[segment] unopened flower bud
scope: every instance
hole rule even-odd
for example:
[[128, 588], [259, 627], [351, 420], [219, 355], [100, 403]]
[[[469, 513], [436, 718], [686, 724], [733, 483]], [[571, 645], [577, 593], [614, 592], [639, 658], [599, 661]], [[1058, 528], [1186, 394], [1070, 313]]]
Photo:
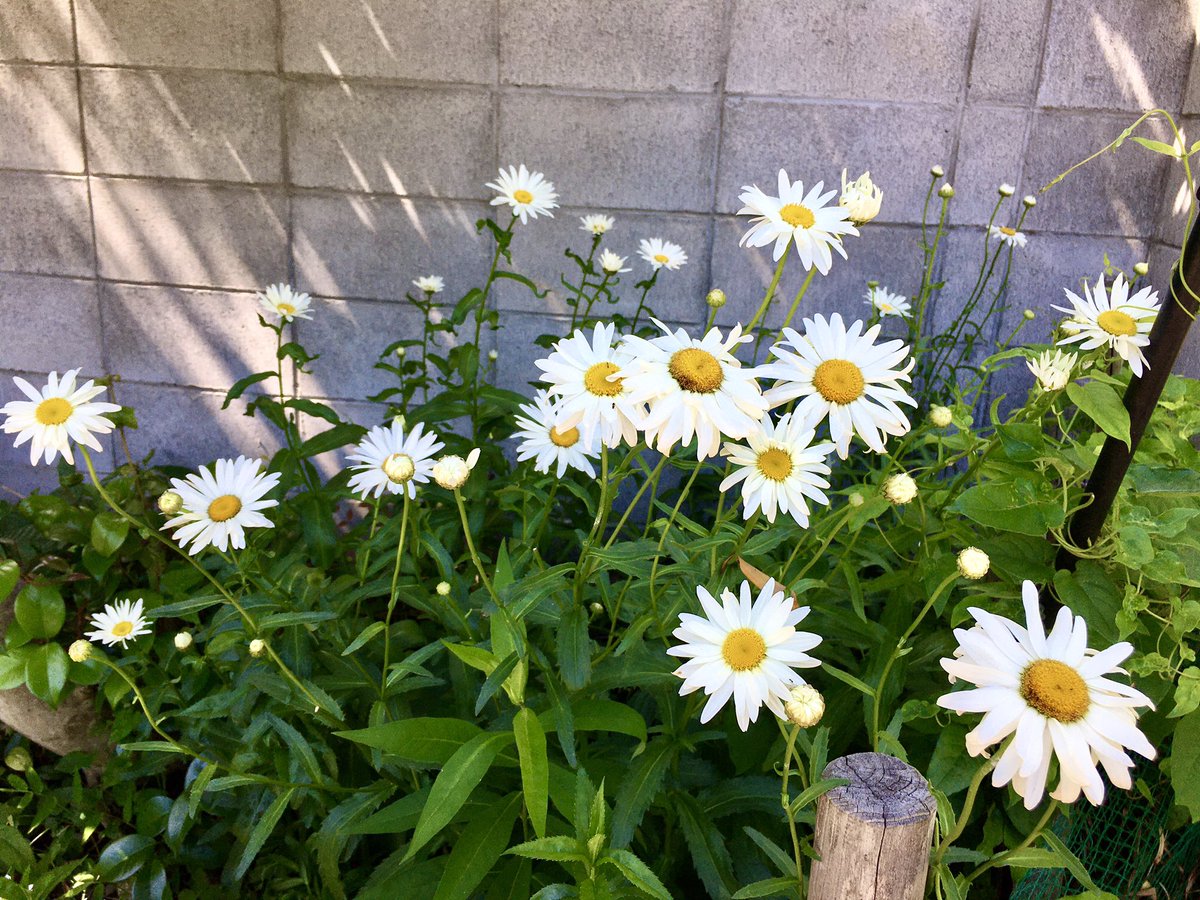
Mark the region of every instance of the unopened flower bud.
[[1036, 206], [1037, 201], [1035, 197], [1031, 195], [1026, 195], [1022, 200], [1022, 202], [1026, 207], [1031, 208]]
[[949, 426], [952, 422], [952, 412], [948, 407], [942, 406], [933, 406], [930, 410], [929, 417], [931, 424], [938, 428], [944, 428]]
[[82, 663], [86, 661], [90, 658], [92, 651], [92, 647], [91, 643], [85, 640], [76, 640], [69, 646], [68, 653], [71, 660], [77, 663]]
[[884, 497], [891, 503], [895, 505], [904, 505], [911, 501], [917, 496], [918, 488], [914, 479], [906, 473], [899, 473], [890, 477], [884, 482], [883, 489]]
[[958, 554], [957, 561], [958, 572], [962, 577], [973, 580], [981, 579], [988, 573], [990, 566], [990, 558], [986, 553], [974, 547], [967, 547]]
[[436, 593], [440, 596], [444, 597], [449, 595], [451, 592], [451, 585], [445, 581], [439, 581], [436, 587]]
[[953, 186], [948, 183], [941, 185], [938, 191], [938, 196], [943, 199], [949, 199], [954, 197], [955, 193]]
[[591, 616], [594, 617], [598, 616], [604, 612], [604, 606], [598, 602], [594, 602], [589, 605], [589, 611]]
[[384, 473], [393, 484], [404, 484], [411, 480], [415, 473], [415, 464], [409, 455], [401, 453], [393, 453], [384, 460], [381, 466]]
[[727, 300], [725, 292], [717, 287], [708, 292], [706, 296], [706, 304], [711, 308], [716, 309], [724, 306]]
[[406, 355], [406, 348], [403, 346], [401, 346], [396, 348], [395, 352], [398, 357], [403, 359]]
[[930, 174], [935, 178], [940, 178], [944, 176], [945, 172], [944, 168], [940, 165], [934, 165], [930, 170]]
[[1003, 198], [1011, 197], [1015, 192], [1015, 188], [1011, 185], [1003, 182], [998, 188], [998, 192]]
[[846, 210], [852, 223], [860, 226], [874, 220], [881, 209], [882, 190], [873, 183], [868, 171], [852, 182], [847, 183], [847, 172], [844, 168], [842, 175], [842, 193], [839, 200], [839, 205]]
[[861, 493], [851, 493], [848, 498], [848, 504], [852, 507], [856, 508], [860, 507], [864, 504], [865, 500]]
[[800, 684], [792, 687], [790, 691], [790, 699], [784, 703], [786, 716], [791, 723], [803, 728], [812, 727], [819, 723], [823, 716], [825, 709], [825, 704], [822, 695], [814, 688], [807, 684]]
[[252, 657], [258, 658], [264, 655], [266, 651], [266, 645], [264, 641], [256, 638], [249, 643], [249, 652]]
[[487, 354], [489, 361], [495, 362], [498, 358], [499, 355], [497, 350], [493, 349], [489, 350]]
[[17, 772], [25, 772], [33, 769], [33, 759], [28, 749], [22, 746], [18, 746], [9, 751], [5, 758], [5, 764], [11, 769]]
[[440, 458], [433, 466], [432, 475], [437, 484], [447, 490], [455, 490], [463, 486], [467, 480], [478, 458], [480, 450], [473, 449], [465, 460], [457, 455], [451, 455]]
[[193, 638], [190, 632], [185, 631], [181, 631], [174, 636], [174, 644], [177, 650], [181, 652], [187, 651], [191, 646], [193, 642]]
[[160, 511], [165, 515], [171, 516], [179, 512], [183, 505], [182, 497], [174, 491], [166, 491], [160, 495], [157, 501], [157, 505]]
[[1139, 262], [1134, 265], [1133, 270], [1136, 275], [1142, 277], [1147, 276], [1149, 269], [1148, 262]]
[[1032, 321], [1036, 318], [1036, 313], [1031, 309], [1026, 308], [1023, 312], [1024, 319]]

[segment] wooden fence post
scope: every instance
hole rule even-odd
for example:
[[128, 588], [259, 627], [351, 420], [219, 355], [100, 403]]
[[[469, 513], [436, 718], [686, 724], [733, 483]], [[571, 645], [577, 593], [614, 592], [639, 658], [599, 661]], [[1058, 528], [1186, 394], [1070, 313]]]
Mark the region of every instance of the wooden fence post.
[[825, 793], [818, 802], [814, 851], [822, 858], [812, 864], [808, 900], [919, 900], [924, 896], [936, 809], [927, 781], [917, 770], [898, 759], [878, 753], [858, 753], [837, 758], [826, 767], [822, 778], [848, 778], [850, 783]]

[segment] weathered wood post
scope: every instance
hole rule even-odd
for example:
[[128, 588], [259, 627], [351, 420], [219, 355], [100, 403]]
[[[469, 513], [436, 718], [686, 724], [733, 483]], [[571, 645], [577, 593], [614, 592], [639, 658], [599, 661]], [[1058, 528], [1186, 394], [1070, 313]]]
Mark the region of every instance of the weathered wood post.
[[845, 778], [851, 782], [826, 793], [818, 801], [814, 850], [822, 858], [812, 864], [808, 900], [920, 900], [924, 895], [936, 809], [927, 781], [917, 770], [898, 759], [878, 753], [857, 753], [835, 759], [825, 768], [822, 778]]

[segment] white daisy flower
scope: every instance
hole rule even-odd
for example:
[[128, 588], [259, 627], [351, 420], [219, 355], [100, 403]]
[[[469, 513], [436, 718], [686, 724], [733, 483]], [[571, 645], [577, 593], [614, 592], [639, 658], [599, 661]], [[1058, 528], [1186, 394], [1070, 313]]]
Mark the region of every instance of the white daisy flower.
[[631, 357], [616, 340], [614, 323], [596, 323], [590, 341], [584, 331], [577, 329], [572, 336], [558, 341], [549, 357], [534, 362], [542, 372], [541, 380], [549, 385], [548, 393], [559, 398], [557, 426], [564, 431], [577, 427], [583, 432], [585, 444], [591, 445], [596, 438], [608, 447], [616, 447], [623, 440], [631, 446], [637, 443], [640, 424], [645, 414], [645, 405], [632, 401], [630, 389], [618, 373], [632, 362]]
[[842, 192], [839, 199], [839, 205], [848, 211], [849, 218], [854, 225], [860, 226], [872, 221], [881, 210], [882, 190], [873, 183], [868, 172], [851, 182], [847, 183], [847, 169], [842, 170]]
[[1104, 798], [1104, 785], [1095, 765], [1099, 761], [1114, 786], [1130, 789], [1132, 761], [1125, 748], [1153, 760], [1156, 751], [1137, 727], [1136, 707], [1154, 705], [1138, 690], [1107, 677], [1114, 673], [1126, 674], [1119, 666], [1133, 651], [1132, 644], [1121, 642], [1101, 651], [1088, 649], [1086, 621], [1062, 607], [1048, 636], [1041, 621], [1037, 589], [1031, 581], [1024, 581], [1023, 592], [1026, 626], [975, 607], [969, 610], [977, 625], [953, 632], [960, 643], [954, 657], [940, 661], [953, 680], [961, 678], [976, 687], [939, 697], [938, 705], [959, 713], [985, 713], [979, 725], [967, 735], [967, 752], [978, 757], [990, 746], [1016, 735], [1000, 756], [992, 775], [992, 785], [1000, 787], [1010, 782], [1029, 810], [1037, 806], [1044, 794], [1052, 757], [1059, 761], [1059, 783], [1050, 796], [1063, 802], [1074, 802], [1081, 792], [1097, 806]]
[[480, 454], [480, 448], [473, 448], [465, 459], [456, 455], [449, 455], [441, 457], [435, 462], [432, 472], [433, 479], [438, 485], [447, 490], [457, 490], [465, 484], [478, 461]]
[[86, 634], [90, 640], [110, 646], [120, 643], [124, 649], [128, 641], [135, 640], [138, 636], [153, 633], [149, 626], [149, 620], [143, 617], [143, 600], [139, 598], [135, 601], [121, 600], [114, 604], [106, 604], [102, 611], [93, 615], [90, 623], [95, 630]]
[[548, 473], [552, 466], [556, 467], [556, 477], [561, 479], [570, 466], [593, 477], [597, 474], [588, 457], [595, 458], [599, 455], [599, 444], [593, 432], [591, 441], [586, 439], [578, 427], [561, 428], [555, 424], [561, 413], [561, 404], [555, 404], [545, 390], [537, 390], [532, 404], [522, 404], [519, 409], [526, 415], [515, 418], [519, 429], [513, 436], [519, 440], [517, 460], [534, 459], [536, 472]]
[[406, 436], [402, 417], [396, 417], [389, 426], [377, 426], [372, 428], [347, 459], [360, 464], [350, 468], [355, 472], [348, 485], [351, 490], [360, 492], [364, 498], [371, 496], [378, 498], [384, 493], [398, 494], [405, 490], [410, 500], [416, 497], [416, 484], [428, 482], [432, 474], [433, 456], [445, 446], [434, 433], [423, 433], [423, 424], [418, 422]]
[[507, 170], [501, 168], [496, 182], [487, 183], [486, 186], [498, 192], [499, 196], [492, 199], [491, 205], [510, 205], [514, 214], [525, 225], [528, 218], [535, 218], [542, 214], [553, 218], [551, 210], [558, 207], [557, 196], [552, 183], [546, 180], [541, 172], [531, 173], [523, 163], [518, 169], [510, 166]]
[[612, 229], [615, 223], [612, 217], [600, 214], [591, 214], [586, 216], [581, 217], [581, 229], [594, 235], [603, 235]]
[[1027, 243], [1027, 237], [1022, 233], [1010, 227], [992, 225], [989, 230], [990, 236], [1005, 245], [1016, 248], [1024, 248]]
[[1036, 358], [1027, 360], [1027, 367], [1037, 380], [1043, 391], [1049, 392], [1063, 390], [1072, 378], [1072, 372], [1078, 360], [1076, 354], [1057, 350], [1051, 351], [1047, 350], [1039, 354]]
[[818, 635], [798, 630], [794, 627], [808, 615], [810, 607], [793, 608], [793, 602], [772, 580], [768, 581], [752, 604], [750, 582], [742, 581], [739, 598], [729, 589], [722, 591], [723, 606], [702, 586], [697, 586], [697, 595], [706, 616], [680, 613], [680, 626], [672, 633], [684, 644], [667, 649], [667, 654], [687, 659], [674, 673], [685, 680], [679, 694], [684, 696], [702, 688], [709, 698], [701, 714], [700, 723], [708, 723], [733, 696], [739, 728], [746, 732], [764, 703], [779, 719], [787, 720], [785, 705], [790, 699], [790, 687], [806, 683], [794, 669], [820, 666], [820, 662], [806, 653], [822, 642]]
[[739, 198], [745, 204], [738, 214], [754, 216], [750, 228], [742, 237], [740, 244], [759, 247], [774, 243], [773, 257], [776, 261], [781, 258], [790, 241], [794, 240], [804, 269], [809, 270], [815, 266], [822, 275], [827, 274], [832, 264], [831, 250], [835, 250], [845, 259], [846, 254], [841, 241], [845, 235], [858, 235], [858, 231], [850, 221], [850, 210], [838, 205], [827, 205], [837, 194], [836, 190], [822, 194], [823, 182], [819, 182], [806, 194], [801, 181], [792, 182], [781, 168], [778, 178], [779, 197], [771, 197], [755, 186], [744, 186]]
[[737, 468], [719, 484], [722, 492], [741, 482], [743, 503], [743, 517], [747, 519], [760, 508], [769, 522], [774, 523], [777, 511], [790, 514], [801, 527], [808, 527], [809, 519], [807, 499], [828, 507], [829, 501], [822, 489], [831, 486], [825, 478], [832, 471], [824, 460], [834, 448], [832, 443], [814, 444], [815, 429], [801, 417], [786, 414], [774, 425], [766, 415], [755, 431], [750, 434], [745, 445], [726, 442], [723, 452]]
[[1147, 286], [1130, 297], [1129, 285], [1122, 273], [1117, 275], [1110, 289], [1106, 291], [1103, 273], [1093, 288], [1084, 283], [1084, 299], [1065, 289], [1071, 307], [1052, 307], [1073, 316], [1069, 323], [1076, 327], [1075, 333], [1059, 341], [1059, 346], [1081, 341], [1081, 349], [1090, 350], [1107, 345], [1129, 364], [1134, 375], [1140, 377], [1147, 363], [1141, 349], [1149, 344], [1149, 332], [1160, 309], [1157, 293]]
[[3, 428], [5, 434], [17, 433], [14, 448], [30, 440], [30, 462], [35, 466], [41, 456], [48, 465], [60, 453], [68, 463], [74, 464], [70, 441], [74, 441], [100, 452], [104, 450], [94, 434], [108, 434], [114, 429], [113, 423], [101, 414], [120, 411], [121, 406], [105, 402], [91, 402], [106, 389], [89, 380], [77, 388], [76, 377], [80, 370], [76, 368], [66, 372], [60, 380], [56, 371], [49, 374], [47, 384], [39, 391], [23, 378], [14, 376], [13, 382], [30, 400], [8, 401], [0, 411], [6, 416]]
[[431, 275], [419, 277], [412, 282], [420, 291], [430, 295], [442, 292], [444, 289], [444, 280], [441, 276]]
[[229, 547], [240, 549], [245, 547], [245, 528], [275, 526], [261, 511], [278, 505], [277, 500], [263, 500], [262, 496], [275, 487], [281, 478], [279, 473], [260, 473], [261, 461], [240, 456], [236, 460], [224, 459], [216, 461], [212, 472], [205, 467], [183, 479], [171, 479], [172, 488], [183, 498], [182, 512], [162, 525], [163, 530], [176, 529], [173, 538], [193, 556], [210, 544], [223, 552]]
[[628, 268], [622, 268], [627, 259], [605, 248], [600, 255], [599, 262], [602, 269], [608, 274], [613, 275], [632, 271]]
[[639, 254], [656, 269], [665, 268], [672, 270], [676, 270], [686, 263], [688, 258], [682, 247], [672, 242], [657, 238], [640, 240]]
[[891, 292], [886, 287], [876, 286], [869, 289], [865, 297], [867, 303], [880, 312], [880, 316], [895, 316], [906, 318], [911, 315], [911, 306], [907, 297]]
[[804, 321], [804, 336], [789, 327], [784, 329], [785, 339], [770, 349], [778, 359], [759, 368], [759, 377], [779, 379], [764, 395], [772, 407], [800, 397], [795, 413], [813, 424], [828, 416], [831, 437], [842, 460], [848, 457], [850, 440], [856, 432], [873, 451], [883, 453], [887, 435], [899, 436], [908, 432], [911, 426], [898, 404], [917, 405], [899, 382], [909, 380], [914, 361], [903, 364], [910, 350], [900, 339], [876, 344], [881, 327], [878, 323], [863, 333], [863, 321], [855, 321], [848, 330], [836, 312], [827, 322], [821, 314]]
[[256, 297], [266, 313], [286, 322], [291, 322], [295, 319], [312, 319], [310, 311], [311, 301], [310, 294], [294, 291], [291, 285], [281, 283], [268, 286], [263, 293], [257, 293]]
[[651, 340], [627, 335], [623, 347], [633, 361], [619, 372], [634, 404], [648, 404], [648, 412], [642, 424], [646, 444], [667, 455], [677, 441], [686, 446], [695, 436], [698, 461], [718, 453], [722, 434], [733, 439], [747, 438], [755, 430], [769, 407], [755, 378], [755, 368], [743, 369], [731, 351], [739, 344], [752, 340], [741, 332], [741, 325], [736, 325], [725, 339], [718, 328], [711, 328], [702, 339], [690, 338], [683, 328], [673, 331], [655, 318], [654, 322], [665, 334]]

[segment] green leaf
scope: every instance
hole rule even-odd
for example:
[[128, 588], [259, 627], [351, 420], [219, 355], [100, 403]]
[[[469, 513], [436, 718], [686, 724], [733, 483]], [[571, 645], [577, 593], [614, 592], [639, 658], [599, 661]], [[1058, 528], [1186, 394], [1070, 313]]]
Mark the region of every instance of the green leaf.
[[821, 780], [812, 784], [798, 795], [792, 802], [790, 808], [791, 815], [794, 819], [800, 812], [818, 800], [820, 796], [836, 788], [850, 783], [849, 779], [841, 778], [830, 778]]
[[103, 511], [98, 514], [92, 519], [90, 537], [92, 547], [103, 556], [108, 557], [114, 554], [118, 550], [128, 534], [129, 528], [129, 522], [114, 512]]
[[428, 801], [422, 811], [405, 858], [410, 859], [432, 839], [457, 813], [491, 766], [500, 749], [513, 740], [512, 732], [480, 733], [463, 745], [450, 757], [432, 785]]
[[327, 405], [307, 398], [294, 398], [286, 401], [283, 405], [288, 408], [297, 410], [315, 418], [321, 419], [335, 425], [343, 424], [341, 419], [335, 411]]
[[[575, 731], [594, 731], [618, 733], [634, 737], [641, 743], [645, 743], [647, 736], [647, 725], [642, 715], [632, 708], [619, 702], [602, 698], [593, 698], [579, 701], [573, 704], [570, 711], [573, 716], [573, 727]], [[563, 711], [557, 704], [541, 716], [545, 728], [557, 728]]]
[[566, 836], [554, 836], [529, 841], [510, 848], [506, 853], [526, 858], [548, 861], [561, 862], [584, 862], [587, 858], [578, 841]]
[[489, 808], [469, 823], [455, 842], [433, 900], [467, 900], [505, 851], [521, 806], [521, 794], [513, 792], [499, 808]]
[[1073, 382], [1067, 386], [1066, 392], [1071, 401], [1106, 434], [1122, 441], [1130, 447], [1130, 416], [1113, 386], [1093, 380], [1083, 383]]
[[338, 614], [332, 611], [299, 611], [291, 612], [274, 613], [264, 617], [260, 623], [260, 628], [265, 629], [279, 628], [300, 625], [318, 624], [324, 622], [331, 621], [339, 618]]
[[0, 603], [8, 598], [16, 586], [20, 576], [20, 572], [16, 562], [12, 560], [0, 560]]
[[15, 619], [30, 638], [45, 640], [52, 638], [60, 631], [65, 621], [66, 612], [64, 602], [58, 588], [51, 585], [26, 584], [17, 597], [14, 606]]
[[65, 685], [70, 665], [70, 660], [63, 648], [55, 642], [33, 647], [26, 661], [26, 683], [30, 691], [40, 699], [52, 706], [56, 706], [60, 699]]
[[962, 493], [950, 508], [985, 526], [1005, 531], [1041, 537], [1051, 526], [1056, 527], [1062, 523], [1063, 517], [1061, 506], [1049, 499], [1045, 482], [1029, 477], [1021, 477], [1010, 482], [998, 481], [975, 485]]
[[671, 895], [656, 874], [632, 852], [622, 849], [611, 850], [601, 859], [601, 863], [607, 863], [617, 867], [630, 883], [644, 893], [659, 900], [672, 900]]
[[1192, 666], [1183, 670], [1180, 674], [1174, 695], [1175, 705], [1168, 717], [1173, 718], [1185, 716], [1200, 708], [1200, 668]]
[[1180, 719], [1175, 730], [1172, 747], [1170, 774], [1176, 802], [1187, 809], [1194, 821], [1200, 820], [1200, 709]]
[[1003, 854], [1003, 859], [999, 861], [999, 865], [1034, 869], [1047, 868], [1065, 868], [1065, 863], [1057, 854], [1050, 850], [1041, 848], [1029, 847]]
[[838, 680], [852, 687], [870, 697], [874, 697], [874, 690], [857, 678], [845, 672], [826, 662], [822, 663], [822, 671], [823, 671], [833, 676]]
[[276, 826], [297, 788], [289, 788], [276, 798], [258, 820], [251, 832], [235, 869], [234, 876], [235, 880], [241, 880]]
[[487, 677], [478, 695], [473, 713], [478, 717], [483, 709], [489, 701], [501, 687], [520, 661], [518, 654], [514, 652], [508, 655]]
[[343, 423], [313, 436], [302, 443], [299, 448], [299, 454], [304, 457], [310, 457], [336, 449], [352, 443], [358, 442], [366, 432], [365, 428], [353, 424]]
[[1066, 845], [1059, 836], [1047, 828], [1040, 836], [1063, 861], [1066, 867], [1076, 879], [1082, 885], [1088, 890], [1098, 893], [1102, 893], [1093, 881], [1088, 872], [1081, 862]]
[[418, 765], [439, 766], [446, 764], [453, 754], [469, 741], [482, 734], [479, 727], [467, 721], [454, 718], [417, 718], [389, 722], [363, 729], [335, 732], [337, 736], [377, 749]]
[[611, 845], [618, 848], [627, 847], [632, 840], [634, 832], [659, 791], [676, 748], [672, 742], [664, 738], [659, 738], [649, 744], [645, 752], [636, 759], [623, 780], [616, 796], [612, 822]]
[[386, 626], [383, 622], [374, 622], [364, 628], [356, 638], [346, 648], [340, 655], [344, 657], [350, 655], [378, 634], [384, 630]]
[[16, 828], [4, 823], [0, 823], [0, 865], [10, 873], [22, 873], [33, 867], [35, 861], [33, 851], [29, 842]]
[[780, 847], [760, 832], [750, 826], [744, 826], [743, 830], [784, 875], [795, 871], [795, 861], [789, 854], [784, 852]]
[[523, 707], [515, 715], [513, 726], [520, 764], [524, 802], [537, 837], [544, 837], [549, 795], [549, 774], [546, 737], [539, 719], [530, 709]]
[[729, 900], [731, 887], [737, 886], [732, 871], [732, 860], [721, 833], [705, 815], [694, 798], [681, 792], [675, 792], [671, 801], [677, 813], [693, 865], [710, 896], [716, 900]]
[[588, 633], [588, 617], [582, 605], [574, 605], [562, 616], [557, 632], [557, 645], [560, 674], [564, 683], [569, 690], [579, 690], [586, 686], [591, 676], [592, 643]]
[[113, 883], [127, 880], [139, 870], [152, 855], [155, 845], [153, 838], [135, 834], [120, 838], [107, 846], [101, 854], [93, 869], [93, 873], [100, 882]]
[[465, 664], [482, 672], [486, 675], [490, 675], [501, 662], [492, 652], [481, 647], [458, 644], [446, 641], [442, 642], [449, 650]]
[[0, 691], [13, 689], [24, 684], [26, 665], [25, 658], [11, 655], [0, 655]]
[[799, 886], [795, 878], [779, 877], [758, 881], [744, 887], [732, 895], [732, 900], [750, 900], [754, 898], [773, 897], [780, 896], [791, 897], [796, 896]]
[[232, 401], [242, 396], [247, 389], [255, 384], [270, 378], [276, 377], [276, 372], [259, 372], [247, 376], [240, 379], [234, 383], [227, 393], [221, 408], [226, 410]]
[[1181, 155], [1176, 148], [1170, 144], [1155, 140], [1138, 136], [1134, 136], [1130, 139], [1154, 152], [1178, 159]]

